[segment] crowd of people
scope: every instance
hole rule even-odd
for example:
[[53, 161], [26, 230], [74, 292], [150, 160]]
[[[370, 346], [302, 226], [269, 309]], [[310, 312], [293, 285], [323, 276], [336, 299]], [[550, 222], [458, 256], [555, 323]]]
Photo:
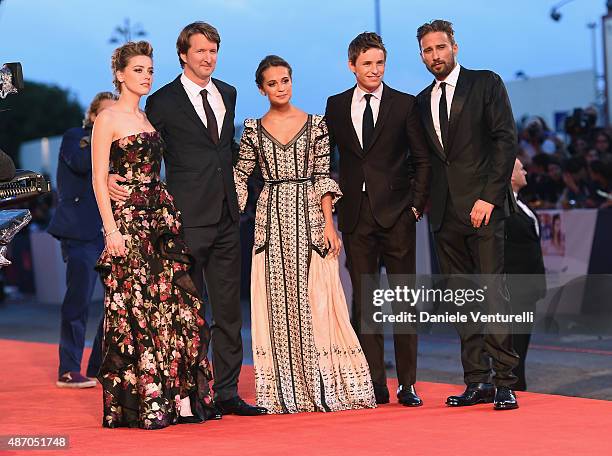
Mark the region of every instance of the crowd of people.
[[612, 131], [608, 128], [595, 127], [597, 116], [595, 109], [577, 109], [566, 121], [566, 132], [560, 135], [552, 131], [541, 117], [535, 117], [524, 120], [519, 131], [519, 157], [528, 172], [528, 184], [520, 194], [536, 209], [608, 208], [612, 207], [612, 200], [609, 196], [612, 192]]

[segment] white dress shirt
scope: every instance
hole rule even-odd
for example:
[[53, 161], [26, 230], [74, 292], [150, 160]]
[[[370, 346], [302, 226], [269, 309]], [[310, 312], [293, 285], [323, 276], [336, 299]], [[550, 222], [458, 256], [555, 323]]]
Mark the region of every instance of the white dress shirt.
[[180, 78], [180, 80], [187, 94], [190, 101], [194, 107], [196, 112], [203, 124], [207, 127], [207, 121], [202, 98], [200, 92], [205, 88], [208, 92], [207, 99], [212, 109], [216, 119], [218, 128], [218, 134], [220, 138], [226, 109], [221, 94], [218, 89], [213, 83], [211, 78], [206, 86], [202, 87], [191, 80], [183, 73]]
[[520, 200], [519, 201], [518, 196], [516, 192], [514, 192], [513, 191], [516, 202], [523, 212], [533, 220], [535, 226], [535, 230], [538, 236], [540, 235], [539, 230], [539, 226], [537, 217], [529, 207]]
[[[365, 95], [369, 93], [363, 90], [357, 85], [354, 90], [351, 105], [351, 117], [353, 125], [361, 146], [363, 147], [362, 129], [363, 125], [363, 116], [366, 106], [366, 102]], [[375, 91], [371, 92], [370, 104], [372, 110], [375, 127], [379, 111], [384, 84], [382, 82]], [[362, 191], [366, 191], [365, 180], [362, 185]]]
[[[363, 123], [363, 116], [366, 106], [366, 102], [365, 95], [369, 93], [365, 91], [358, 86], [354, 90], [351, 105], [351, 114], [352, 122], [360, 143], [363, 149], [362, 129]], [[370, 105], [373, 113], [374, 125], [376, 125], [384, 84], [381, 83], [375, 91], [371, 92]]]
[[450, 117], [452, 102], [460, 71], [460, 65], [456, 64], [454, 69], [449, 74], [444, 81], [440, 81], [436, 80], [431, 95], [431, 112], [435, 131], [441, 145], [443, 145], [439, 116], [439, 105], [442, 91], [440, 86], [441, 82], [446, 82], [446, 91], [447, 109], [449, 120]]

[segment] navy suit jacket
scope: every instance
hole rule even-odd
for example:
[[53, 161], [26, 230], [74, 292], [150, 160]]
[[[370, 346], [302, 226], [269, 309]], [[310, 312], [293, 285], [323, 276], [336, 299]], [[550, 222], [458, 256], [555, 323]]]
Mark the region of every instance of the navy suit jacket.
[[92, 181], [91, 142], [91, 130], [78, 127], [70, 129], [64, 134], [60, 149], [57, 172], [58, 206], [47, 230], [50, 234], [59, 239], [69, 239], [85, 241], [92, 240], [100, 236], [102, 224], [93, 190]]

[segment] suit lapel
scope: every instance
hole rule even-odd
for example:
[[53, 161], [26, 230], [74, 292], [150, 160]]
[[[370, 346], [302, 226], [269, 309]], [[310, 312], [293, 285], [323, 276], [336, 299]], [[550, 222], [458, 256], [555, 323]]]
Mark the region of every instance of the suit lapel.
[[202, 130], [209, 140], [212, 142], [212, 139], [206, 127], [198, 115], [185, 90], [180, 80], [180, 76], [175, 79], [174, 84], [174, 89], [176, 97], [178, 104], [183, 112], [191, 119], [196, 123], [198, 127]]
[[472, 85], [472, 81], [468, 70], [462, 67], [461, 67], [455, 90], [453, 97], [450, 116], [449, 131], [449, 146], [447, 149], [447, 156], [451, 156], [452, 150], [453, 140], [457, 132], [459, 121], [467, 98]]
[[346, 92], [346, 96], [343, 102], [343, 108], [342, 110], [346, 125], [346, 130], [349, 134], [350, 138], [353, 143], [353, 147], [351, 149], [356, 152], [358, 156], [363, 156], [364, 152], [359, 141], [359, 139], [352, 120], [351, 107], [354, 90], [356, 86], [352, 89]]
[[[520, 215], [529, 228], [530, 233], [533, 235], [535, 239], [539, 239], [538, 232], [535, 227], [534, 221], [528, 213], [520, 207], [514, 198], [514, 193], [512, 192], [512, 200], [515, 206], [516, 210]], [[541, 227], [536, 213], [532, 211], [536, 218], [536, 222], [541, 233]], [[528, 205], [522, 201], [526, 206]]]
[[390, 112], [393, 101], [393, 95], [392, 90], [389, 86], [384, 85], [377, 119], [371, 142], [368, 148], [364, 150], [364, 154], [371, 150], [382, 131], [384, 127], [384, 124]]
[[507, 197], [509, 205], [509, 209], [511, 213], [521, 212], [522, 213], [523, 212], [518, 205], [517, 201], [514, 195], [514, 192], [511, 185], [509, 183], [506, 192], [507, 190]]
[[231, 129], [230, 121], [233, 117], [233, 112], [234, 108], [231, 102], [229, 94], [218, 84], [216, 79], [211, 79], [219, 91], [222, 97], [225, 108], [225, 113], [222, 125], [220, 136], [220, 141]]
[[431, 109], [431, 98], [433, 89], [435, 86], [435, 80], [429, 87], [424, 95], [425, 102], [422, 108], [424, 123], [425, 130], [426, 130], [434, 147], [435, 151], [444, 162], [446, 159], [446, 154], [439, 140], [438, 136], [435, 131]]

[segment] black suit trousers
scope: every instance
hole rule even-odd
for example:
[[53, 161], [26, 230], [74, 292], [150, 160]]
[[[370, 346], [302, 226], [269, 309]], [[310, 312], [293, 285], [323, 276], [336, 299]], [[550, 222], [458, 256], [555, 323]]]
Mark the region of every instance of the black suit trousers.
[[[491, 282], [487, 284], [488, 290], [483, 307], [473, 310], [479, 310], [486, 314], [501, 313], [508, 313], [510, 308], [509, 296], [503, 274], [504, 264], [504, 220], [499, 215], [499, 208], [494, 208], [490, 223], [477, 229], [463, 223], [457, 215], [449, 195], [441, 227], [435, 234], [435, 244], [441, 272], [445, 275], [464, 274], [482, 274], [487, 276]], [[468, 319], [469, 323], [458, 324], [457, 328], [461, 341], [461, 357], [464, 373], [465, 384], [482, 382], [487, 383], [491, 381], [491, 362], [495, 373], [492, 381], [498, 386], [512, 386], [516, 380], [513, 370], [519, 362], [519, 358], [512, 346], [511, 325], [497, 325], [493, 327], [485, 327]]]
[[[227, 203], [224, 200], [221, 218], [218, 223], [206, 226], [184, 228], [185, 241], [195, 262], [191, 275], [197, 289], [203, 297], [205, 284], [212, 315], [211, 334], [212, 357], [214, 381], [214, 399], [221, 401], [230, 399], [238, 395], [237, 386], [243, 358], [243, 352], [241, 332], [242, 320], [240, 301], [240, 263], [241, 259], [239, 223], [232, 220]], [[205, 309], [201, 308], [201, 314], [204, 318]]]
[[[384, 359], [384, 333], [368, 334], [361, 332], [361, 320], [365, 313], [372, 310], [372, 300], [370, 295], [362, 289], [365, 275], [376, 276], [379, 272], [381, 261], [390, 275], [390, 286], [394, 287], [392, 275], [399, 274], [415, 274], [415, 256], [416, 220], [409, 208], [403, 212], [391, 228], [382, 228], [375, 220], [367, 194], [363, 194], [359, 218], [355, 229], [349, 233], [342, 233], [353, 290], [352, 324], [358, 336], [369, 366], [373, 383], [378, 386], [386, 387], [386, 375]], [[417, 338], [416, 331], [407, 331], [404, 327], [402, 331], [394, 331], [394, 346], [398, 383], [407, 386], [416, 383], [417, 351]], [[394, 308], [396, 314], [399, 310]]]

